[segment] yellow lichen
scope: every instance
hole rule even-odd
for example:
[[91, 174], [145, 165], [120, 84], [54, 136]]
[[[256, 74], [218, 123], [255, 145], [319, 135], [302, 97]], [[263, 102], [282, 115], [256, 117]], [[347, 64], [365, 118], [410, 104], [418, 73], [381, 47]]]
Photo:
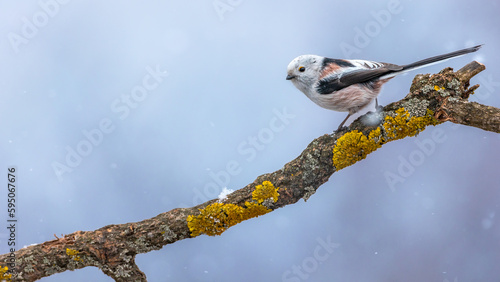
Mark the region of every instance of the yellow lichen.
[[435, 91], [444, 90], [445, 88], [444, 87], [440, 87], [436, 85], [435, 84], [434, 89]]
[[269, 181], [264, 181], [261, 185], [257, 185], [255, 189], [252, 193], [252, 195], [253, 199], [257, 201], [260, 205], [263, 201], [267, 199], [272, 199], [275, 203], [278, 199], [279, 193], [277, 192], [278, 188], [274, 188], [273, 184]]
[[426, 115], [421, 117], [411, 117], [410, 119], [410, 114], [403, 108], [399, 108], [401, 109], [396, 110], [396, 117], [386, 116], [383, 126], [387, 135], [387, 141], [391, 141], [400, 139], [404, 138], [408, 136], [415, 136], [427, 126], [430, 125], [435, 125], [439, 123], [433, 116], [433, 112], [431, 110], [427, 109]]
[[73, 260], [78, 261], [84, 261], [80, 258], [79, 253], [81, 253], [77, 250], [73, 250], [73, 249], [66, 248], [66, 254], [72, 258]]
[[189, 215], [187, 219], [187, 224], [193, 238], [194, 237], [204, 234], [211, 236], [220, 235], [228, 228], [248, 219], [262, 215], [272, 211], [272, 210], [261, 204], [265, 199], [271, 199], [275, 202], [277, 201], [279, 195], [276, 191], [280, 188], [274, 188], [273, 184], [268, 181], [264, 181], [262, 185], [258, 185], [252, 194], [252, 199], [256, 202], [245, 202], [245, 207], [243, 207], [233, 204], [214, 203], [200, 210], [200, 214], [196, 216]]
[[8, 274], [8, 270], [9, 270], [7, 266], [3, 267], [0, 267], [0, 281], [11, 281], [12, 277], [12, 274]]
[[381, 137], [380, 127], [371, 131], [367, 138], [363, 133], [356, 130], [345, 134], [338, 139], [333, 151], [333, 164], [337, 170], [337, 171], [353, 164], [358, 161], [363, 159], [370, 153], [381, 147], [383, 140]]

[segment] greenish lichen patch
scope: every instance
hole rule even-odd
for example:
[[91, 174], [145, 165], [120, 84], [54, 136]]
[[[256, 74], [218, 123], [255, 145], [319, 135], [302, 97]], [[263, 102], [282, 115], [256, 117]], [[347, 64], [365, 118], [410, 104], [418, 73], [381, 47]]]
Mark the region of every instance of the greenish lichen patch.
[[426, 85], [421, 88], [423, 93], [425, 94], [429, 93], [429, 92], [434, 90], [435, 92], [435, 88], [429, 85]]
[[[426, 87], [430, 78], [430, 75], [428, 74], [417, 74], [414, 78], [412, 84], [412, 85], [410, 88], [410, 92], [418, 91], [418, 90], [422, 89], [423, 93], [427, 93], [433, 89], [431, 88], [429, 89]], [[425, 88], [427, 89], [423, 89], [424, 88]]]
[[170, 242], [174, 241], [177, 237], [177, 234], [176, 234], [170, 229], [168, 225], [164, 225], [160, 227], [160, 230], [164, 240]]
[[425, 116], [427, 112], [427, 109], [429, 105], [429, 101], [425, 99], [412, 98], [407, 101], [405, 101], [402, 105], [406, 111], [410, 114], [410, 117], [417, 116]]
[[[317, 169], [321, 167], [320, 163], [321, 153], [319, 150], [309, 150], [308, 152], [303, 155], [304, 160], [302, 164], [303, 170], [302, 176], [302, 180], [305, 183], [309, 182], [310, 180], [315, 178], [316, 173]], [[311, 146], [317, 146], [317, 143], [312, 142]]]
[[461, 90], [461, 85], [460, 81], [456, 78], [454, 78], [446, 84], [446, 87], [450, 89], [452, 89], [458, 92], [459, 91]]
[[129, 250], [125, 249], [123, 250], [119, 253], [119, 258], [125, 262], [128, 263], [133, 259], [133, 256], [129, 255]]
[[303, 194], [305, 195], [301, 198], [303, 198], [306, 203], [308, 199], [314, 194], [315, 194], [316, 190], [313, 186], [308, 186], [303, 190], [307, 191]]
[[159, 248], [152, 245], [151, 246], [151, 242], [143, 236], [138, 238], [131, 244], [132, 249], [136, 250], [139, 253], [144, 253], [148, 252], [152, 250], [158, 249]]
[[435, 85], [434, 88], [435, 92], [436, 90], [440, 96], [443, 97], [449, 96], [450, 94], [446, 89], [445, 87], [441, 87], [437, 85]]
[[121, 265], [117, 266], [117, 267], [115, 272], [114, 272], [116, 276], [121, 277], [130, 277], [130, 273], [132, 272], [129, 265]]

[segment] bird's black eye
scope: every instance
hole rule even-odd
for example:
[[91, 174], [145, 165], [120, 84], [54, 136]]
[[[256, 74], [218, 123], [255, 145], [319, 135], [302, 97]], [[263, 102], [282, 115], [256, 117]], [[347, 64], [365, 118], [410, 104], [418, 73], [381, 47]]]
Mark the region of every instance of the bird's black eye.
[[305, 71], [305, 67], [301, 66], [301, 68], [300, 66], [298, 70], [301, 72], [304, 72]]

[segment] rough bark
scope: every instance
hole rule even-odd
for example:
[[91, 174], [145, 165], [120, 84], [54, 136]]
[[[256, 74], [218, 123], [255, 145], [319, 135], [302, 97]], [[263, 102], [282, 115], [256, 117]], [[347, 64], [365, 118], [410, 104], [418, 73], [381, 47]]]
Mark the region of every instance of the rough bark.
[[[302, 199], [306, 200], [340, 168], [334, 164], [334, 149], [339, 139], [348, 133], [357, 131], [367, 136], [375, 129], [380, 128], [380, 136], [368, 140], [376, 140], [376, 146], [381, 146], [386, 143], [401, 138], [392, 138], [385, 124], [387, 117], [396, 117], [402, 113], [396, 112], [402, 108], [412, 117], [423, 117], [432, 111], [435, 123], [449, 121], [500, 133], [500, 109], [466, 101], [478, 86], [469, 87], [469, 79], [484, 69], [484, 65], [473, 62], [456, 72], [448, 68], [435, 75], [416, 75], [409, 94], [402, 100], [389, 104], [376, 113], [370, 113], [359, 118], [348, 127], [332, 134], [326, 134], [312, 141], [301, 154], [278, 171], [258, 176], [254, 182], [230, 194], [224, 203], [245, 207], [245, 203], [256, 202], [251, 193], [265, 181], [269, 181], [278, 188], [279, 196], [276, 202], [270, 201], [264, 202], [269, 211], [294, 203]], [[187, 217], [200, 215], [200, 210], [217, 202], [217, 198], [194, 207], [174, 209], [152, 218], [137, 222], [106, 226], [94, 231], [78, 231], [53, 240], [24, 248], [15, 252], [17, 274], [12, 276], [12, 281], [32, 281], [57, 273], [92, 266], [98, 267], [107, 275], [118, 281], [146, 281], [146, 276], [135, 264], [135, 255], [160, 249], [164, 246], [192, 236], [187, 224]], [[2, 254], [0, 258], [0, 266], [8, 266], [10, 254]], [[361, 159], [371, 152], [363, 148], [359, 156], [350, 165]], [[423, 130], [418, 128], [415, 134]], [[367, 123], [368, 118], [373, 122]]]
[[470, 102], [462, 100], [457, 100], [451, 101], [446, 105], [443, 106], [442, 109], [448, 120], [454, 123], [476, 127], [488, 131], [500, 133], [500, 109], [495, 107], [487, 106], [474, 102]]

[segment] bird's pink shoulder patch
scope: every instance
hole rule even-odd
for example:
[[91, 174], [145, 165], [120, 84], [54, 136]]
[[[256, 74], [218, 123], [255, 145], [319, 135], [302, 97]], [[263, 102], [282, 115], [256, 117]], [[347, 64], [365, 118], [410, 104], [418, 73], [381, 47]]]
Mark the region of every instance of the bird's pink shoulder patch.
[[324, 78], [329, 75], [333, 74], [339, 71], [341, 68], [340, 66], [333, 62], [330, 63], [324, 67], [320, 75], [320, 80]]

